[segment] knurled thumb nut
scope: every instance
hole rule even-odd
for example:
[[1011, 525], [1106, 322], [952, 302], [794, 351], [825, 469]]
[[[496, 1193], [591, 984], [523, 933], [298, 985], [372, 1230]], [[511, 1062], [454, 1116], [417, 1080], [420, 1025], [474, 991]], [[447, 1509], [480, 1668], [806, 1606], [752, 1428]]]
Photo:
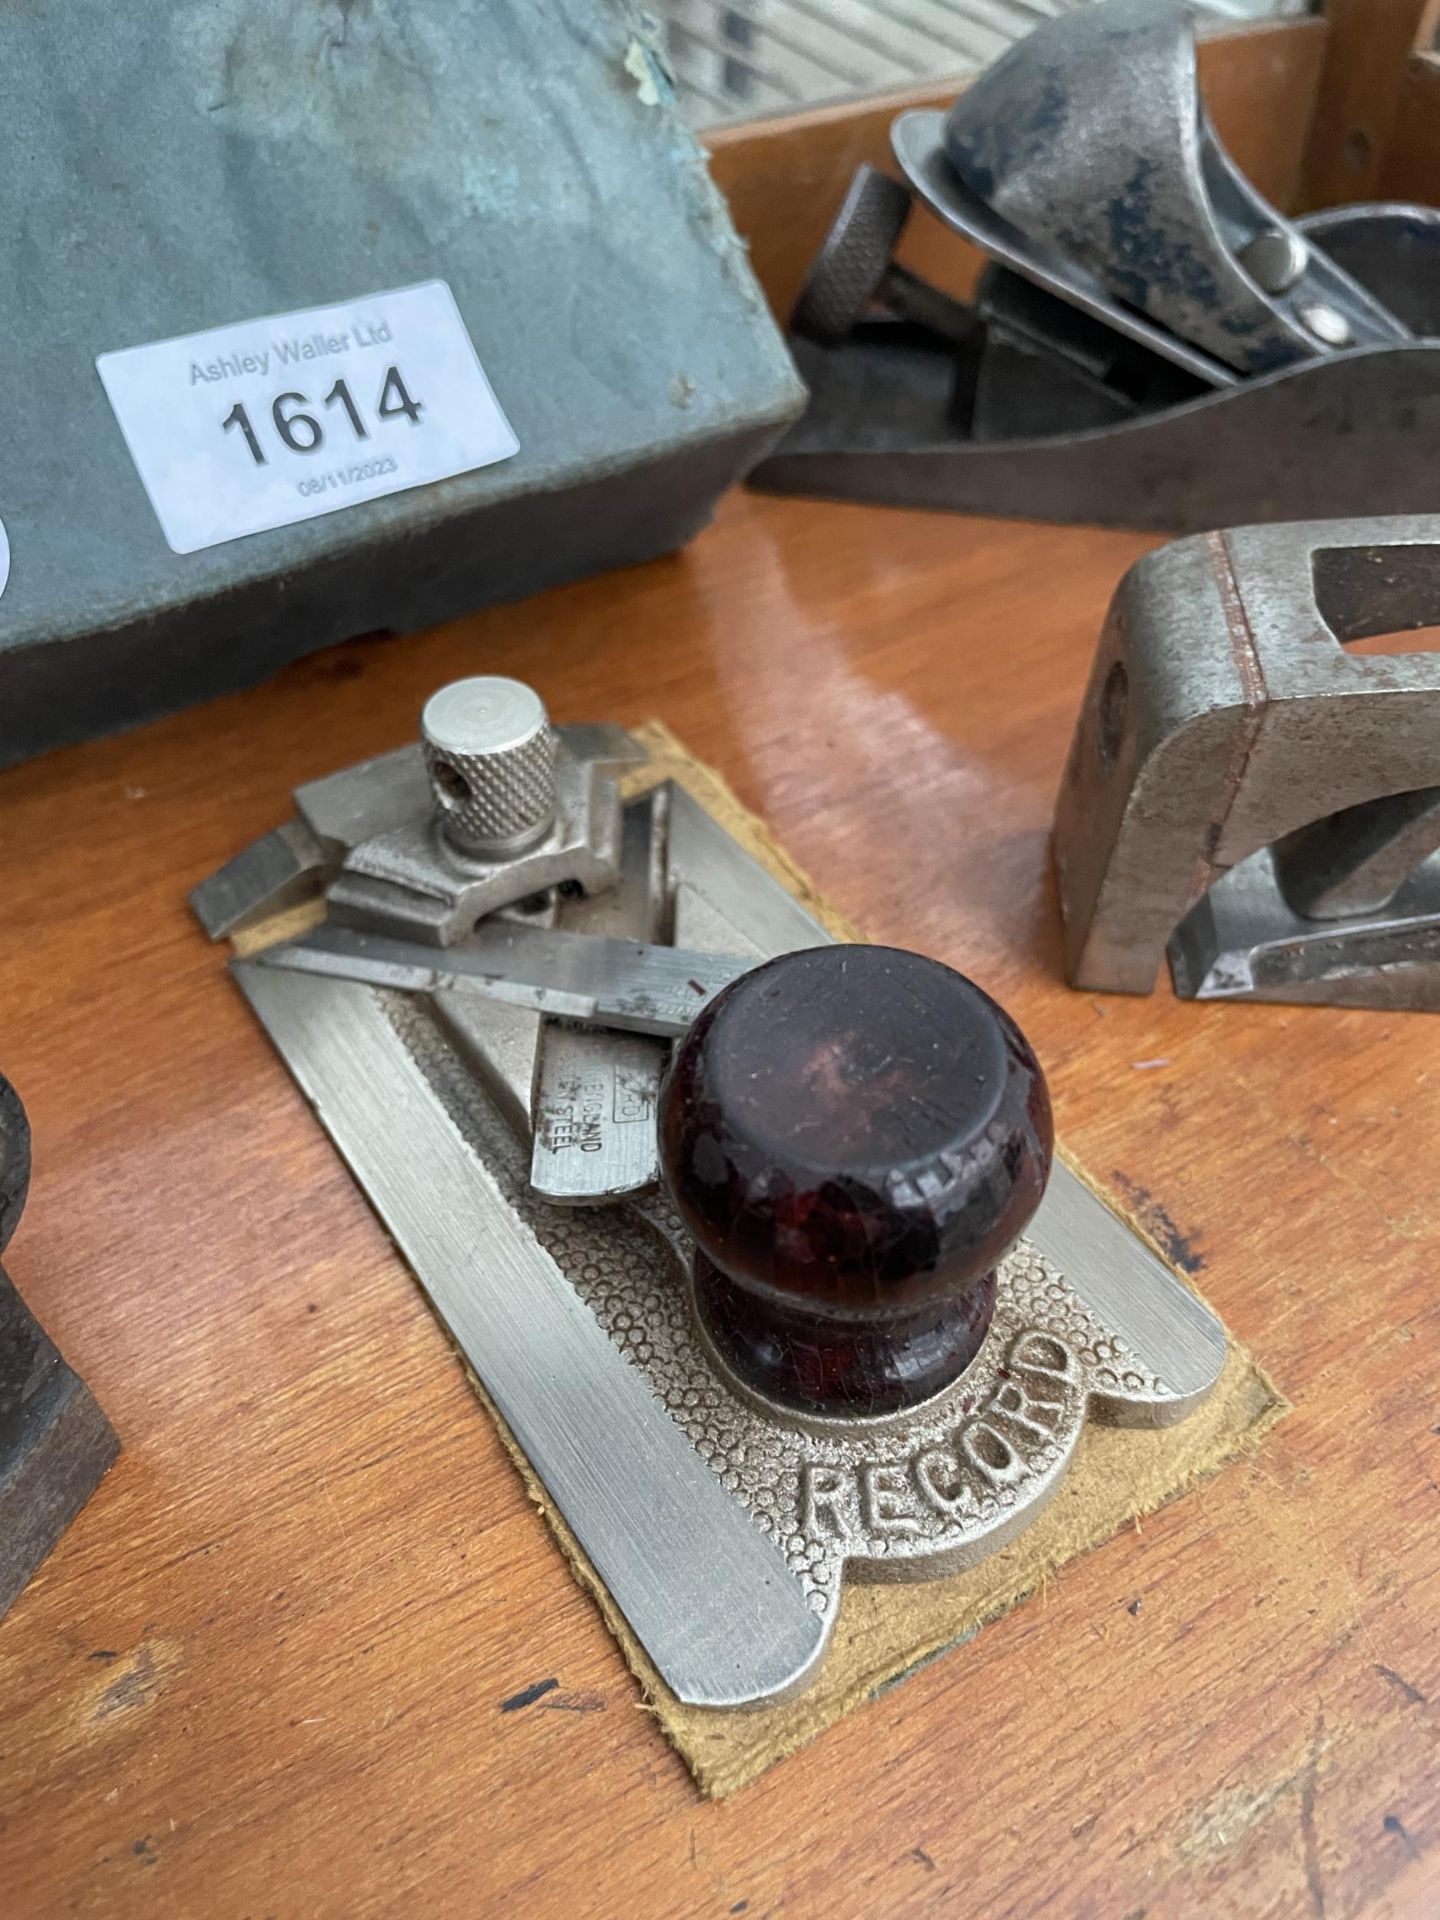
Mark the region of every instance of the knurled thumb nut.
[[528, 685], [505, 677], [481, 676], [454, 682], [437, 691], [427, 702], [421, 718], [422, 745], [432, 785], [438, 822], [445, 838], [461, 853], [482, 859], [512, 856], [544, 837], [555, 821], [555, 736], [542, 700]]

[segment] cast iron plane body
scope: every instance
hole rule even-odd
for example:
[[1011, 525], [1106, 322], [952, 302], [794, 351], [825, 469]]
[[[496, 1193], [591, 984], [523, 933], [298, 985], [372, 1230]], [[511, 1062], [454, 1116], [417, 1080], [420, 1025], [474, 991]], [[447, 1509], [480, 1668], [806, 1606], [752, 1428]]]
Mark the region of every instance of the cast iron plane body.
[[[1291, 220], [1261, 198], [1221, 146], [1199, 97], [1191, 10], [1177, 0], [1105, 0], [1047, 21], [972, 84], [948, 113], [910, 109], [894, 121], [891, 146], [905, 184], [863, 167], [813, 267], [792, 321], [792, 350], [813, 396], [806, 414], [750, 478], [763, 490], [960, 511], [1181, 532], [1254, 521], [1435, 510], [1440, 500], [1440, 212], [1416, 205], [1345, 207]], [[970, 305], [952, 300], [896, 262], [895, 249], [916, 200], [989, 261]]]

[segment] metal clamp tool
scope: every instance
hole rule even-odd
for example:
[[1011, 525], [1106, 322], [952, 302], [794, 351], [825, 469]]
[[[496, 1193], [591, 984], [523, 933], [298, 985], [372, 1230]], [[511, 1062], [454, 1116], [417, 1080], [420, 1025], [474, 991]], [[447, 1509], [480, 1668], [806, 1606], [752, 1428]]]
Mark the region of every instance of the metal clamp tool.
[[1071, 984], [1139, 994], [1151, 992], [1167, 943], [1176, 992], [1184, 997], [1273, 1000], [1421, 1009], [1440, 1008], [1440, 658], [1432, 653], [1352, 654], [1356, 641], [1440, 625], [1440, 517], [1248, 528], [1181, 540], [1139, 561], [1122, 579], [1104, 626], [1059, 796], [1054, 841]]
[[[1254, 520], [1427, 510], [1440, 505], [1435, 474], [1440, 437], [1440, 249], [1440, 212], [1413, 206], [1347, 207], [1291, 222], [1251, 188], [1219, 143], [1199, 95], [1191, 11], [1177, 0], [1108, 0], [1045, 23], [969, 86], [949, 112], [906, 111], [893, 123], [891, 144], [907, 185], [862, 167], [795, 308], [793, 349], [813, 395], [808, 413], [750, 478], [762, 489], [986, 513], [1181, 531]], [[972, 305], [952, 301], [892, 258], [915, 198], [989, 260]]]
[[[322, 847], [304, 868], [312, 906], [265, 942], [264, 918], [297, 906], [295, 828], [266, 837], [195, 894], [209, 929], [249, 926], [251, 953], [233, 964], [239, 984], [663, 1679], [686, 1703], [757, 1705], [805, 1686], [835, 1622], [843, 1578], [919, 1579], [960, 1568], [1014, 1537], [1060, 1487], [1087, 1417], [1149, 1427], [1181, 1420], [1215, 1385], [1227, 1351], [1219, 1322], [1051, 1151], [1049, 1104], [1038, 1063], [1008, 1017], [962, 976], [918, 955], [835, 945], [818, 922], [678, 785], [668, 781], [625, 805], [617, 882], [592, 897], [518, 881], [528, 853], [517, 839], [506, 906], [447, 925], [444, 947], [379, 899], [367, 926], [344, 848], [404, 828], [413, 847], [444, 828], [458, 796], [441, 777], [424, 826], [413, 764], [391, 755], [297, 793], [304, 827]], [[485, 705], [539, 722], [529, 689], [490, 682], [437, 694], [426, 716]], [[589, 738], [591, 761], [642, 757], [633, 743], [603, 731]], [[459, 770], [472, 791], [484, 772], [468, 760]]]

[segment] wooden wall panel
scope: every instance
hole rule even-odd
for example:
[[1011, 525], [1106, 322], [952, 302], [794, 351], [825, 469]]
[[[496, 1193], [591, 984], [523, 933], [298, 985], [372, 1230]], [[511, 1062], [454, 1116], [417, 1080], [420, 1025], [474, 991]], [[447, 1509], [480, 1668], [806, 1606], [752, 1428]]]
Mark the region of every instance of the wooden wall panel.
[[1381, 179], [1381, 196], [1440, 205], [1440, 55], [1426, 53], [1417, 55], [1408, 62], [1401, 84]]
[[[1433, 43], [1440, 0], [1327, 0], [1329, 36], [1305, 170], [1304, 193], [1306, 206], [1325, 206], [1363, 201], [1387, 195], [1387, 156], [1397, 123], [1397, 101], [1412, 48]], [[1440, 133], [1432, 121], [1432, 139]]]

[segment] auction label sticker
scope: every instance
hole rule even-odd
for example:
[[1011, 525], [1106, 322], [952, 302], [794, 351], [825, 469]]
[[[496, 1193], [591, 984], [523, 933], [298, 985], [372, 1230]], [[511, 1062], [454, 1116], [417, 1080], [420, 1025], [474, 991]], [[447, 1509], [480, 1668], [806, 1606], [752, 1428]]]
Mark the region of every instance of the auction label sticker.
[[520, 446], [490, 386], [448, 285], [435, 281], [342, 303], [240, 323], [97, 356], [96, 366], [135, 465], [172, 551], [185, 554], [483, 467], [513, 456]]

